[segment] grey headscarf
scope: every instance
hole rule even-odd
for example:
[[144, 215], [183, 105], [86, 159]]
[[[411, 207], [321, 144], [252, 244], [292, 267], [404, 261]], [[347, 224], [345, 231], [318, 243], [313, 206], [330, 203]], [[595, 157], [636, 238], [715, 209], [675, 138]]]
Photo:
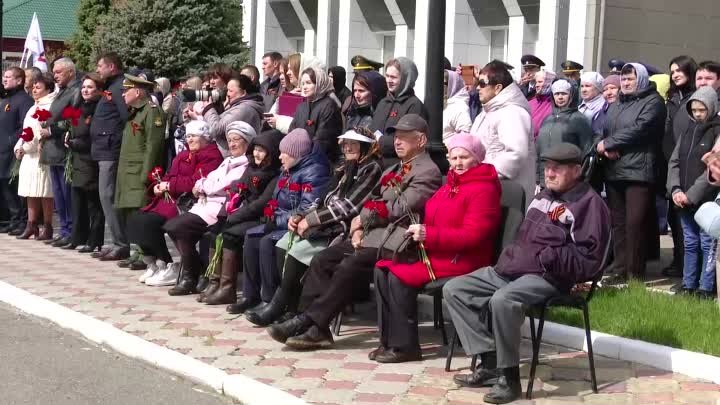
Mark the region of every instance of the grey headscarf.
[[628, 63], [622, 67], [623, 69], [629, 65], [633, 67], [635, 71], [637, 79], [637, 87], [634, 93], [637, 93], [647, 88], [650, 84], [648, 71], [642, 64], [638, 63]]
[[395, 59], [400, 64], [400, 73], [401, 77], [397, 93], [392, 95], [396, 98], [400, 97], [411, 91], [414, 87], [416, 80], [418, 76], [418, 71], [417, 67], [414, 62], [410, 59], [405, 57], [399, 57]]
[[718, 112], [719, 107], [718, 104], [718, 94], [712, 87], [708, 86], [704, 86], [696, 90], [686, 104], [687, 111], [693, 121], [694, 119], [691, 110], [692, 101], [698, 101], [704, 104], [708, 111], [708, 121], [714, 117]]
[[455, 72], [451, 70], [446, 70], [448, 77], [447, 94], [447, 98], [449, 99], [464, 89], [464, 82], [461, 76]]

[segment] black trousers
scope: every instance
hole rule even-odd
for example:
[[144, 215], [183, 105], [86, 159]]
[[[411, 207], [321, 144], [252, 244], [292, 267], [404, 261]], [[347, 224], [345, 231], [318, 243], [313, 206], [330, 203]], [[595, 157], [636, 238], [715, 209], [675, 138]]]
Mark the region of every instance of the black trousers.
[[19, 226], [27, 221], [27, 210], [24, 206], [22, 198], [17, 195], [17, 186], [18, 178], [11, 184], [9, 184], [9, 179], [0, 179], [0, 195], [7, 210], [8, 214], [8, 220], [9, 224], [16, 227]]
[[208, 230], [208, 224], [198, 215], [189, 212], [166, 221], [163, 227], [173, 241], [181, 257], [181, 262], [182, 266], [191, 268], [199, 272], [203, 267], [203, 262], [200, 254], [196, 248], [196, 244], [200, 241]]
[[165, 217], [151, 212], [136, 211], [128, 217], [127, 226], [129, 241], [138, 245], [142, 249], [144, 256], [151, 256], [168, 263], [172, 263], [172, 258], [170, 254], [165, 240], [163, 227], [166, 221]]
[[380, 332], [380, 342], [384, 348], [395, 348], [405, 352], [420, 352], [418, 332], [417, 297], [419, 289], [408, 286], [387, 269], [383, 268], [374, 268], [374, 280], [377, 303], [378, 325]]
[[611, 216], [613, 245], [615, 260], [618, 264], [619, 273], [639, 278], [644, 277], [650, 244], [652, 238], [657, 238], [658, 229], [657, 220], [651, 214], [655, 212], [655, 196], [653, 184], [638, 182], [606, 182], [609, 209]]
[[673, 257], [672, 266], [679, 270], [683, 271], [684, 261], [684, 237], [680, 219], [679, 210], [671, 200], [670, 202], [668, 213], [668, 221], [670, 225], [673, 242]]
[[104, 235], [105, 219], [97, 189], [86, 189], [78, 187], [72, 187], [72, 219], [73, 225], [71, 235], [72, 243], [77, 245], [102, 246], [104, 242]]
[[246, 231], [251, 228], [262, 224], [258, 221], [249, 221], [236, 224], [228, 225], [225, 226], [222, 232], [223, 236], [223, 248], [235, 251], [239, 253], [242, 257], [242, 250]]
[[306, 274], [300, 301], [300, 308], [318, 327], [327, 328], [334, 317], [347, 305], [352, 302], [354, 287], [358, 285], [366, 288], [377, 260], [377, 248], [363, 248], [356, 251], [349, 240], [331, 247], [315, 255]]
[[276, 247], [276, 257], [277, 267], [281, 274], [281, 280], [279, 289], [280, 295], [277, 299], [286, 305], [287, 311], [292, 313], [297, 312], [298, 303], [302, 290], [302, 279], [308, 268], [308, 266], [297, 260], [291, 255], [287, 255], [285, 250]]

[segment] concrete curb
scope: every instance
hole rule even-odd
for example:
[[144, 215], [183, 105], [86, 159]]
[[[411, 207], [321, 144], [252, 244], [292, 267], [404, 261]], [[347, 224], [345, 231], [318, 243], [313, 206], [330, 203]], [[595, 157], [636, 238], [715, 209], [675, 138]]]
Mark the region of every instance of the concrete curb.
[[[720, 358], [704, 354], [616, 336], [594, 331], [591, 331], [591, 339], [593, 344], [594, 354], [620, 360], [634, 362], [673, 372], [687, 375], [691, 377], [708, 380], [720, 385]], [[584, 329], [569, 326], [545, 321], [542, 338], [543, 342], [588, 352]], [[530, 335], [529, 320], [523, 325], [523, 336], [529, 339]]]
[[223, 371], [191, 357], [150, 342], [116, 328], [107, 323], [77, 312], [13, 286], [0, 280], [0, 300], [28, 314], [48, 320], [63, 328], [75, 331], [94, 343], [108, 346], [125, 356], [140, 360], [200, 384], [211, 387], [217, 391], [246, 405], [308, 405], [305, 401], [278, 389], [242, 375], [229, 375]]

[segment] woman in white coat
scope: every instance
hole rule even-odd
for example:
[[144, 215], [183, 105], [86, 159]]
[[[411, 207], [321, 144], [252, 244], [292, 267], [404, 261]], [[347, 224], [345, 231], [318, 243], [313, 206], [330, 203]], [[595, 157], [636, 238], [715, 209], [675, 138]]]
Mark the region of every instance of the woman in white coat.
[[446, 98], [443, 113], [443, 141], [446, 145], [449, 140], [454, 134], [462, 132], [470, 132], [472, 125], [469, 108], [469, 94], [465, 88], [464, 82], [461, 76], [455, 72], [450, 70], [446, 70], [444, 83], [446, 91], [445, 94]]
[[[42, 139], [40, 133], [45, 121], [49, 118], [50, 107], [55, 97], [55, 82], [48, 74], [44, 74], [33, 80], [31, 94], [35, 101], [35, 105], [29, 109], [23, 123], [23, 134], [14, 147], [16, 158], [21, 161], [18, 174], [18, 196], [27, 197], [28, 219], [25, 231], [16, 238], [21, 239], [28, 239], [34, 236], [36, 240], [50, 240], [53, 236], [52, 222], [53, 206], [53, 196], [48, 166], [39, 162]], [[39, 222], [41, 218], [44, 223], [43, 229], [39, 229]]]

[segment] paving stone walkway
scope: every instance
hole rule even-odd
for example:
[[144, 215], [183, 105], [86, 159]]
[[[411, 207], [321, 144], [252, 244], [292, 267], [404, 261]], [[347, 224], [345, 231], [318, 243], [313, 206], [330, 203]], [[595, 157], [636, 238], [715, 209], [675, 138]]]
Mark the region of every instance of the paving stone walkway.
[[[140, 273], [118, 268], [114, 263], [103, 263], [80, 254], [49, 247], [36, 241], [20, 241], [3, 234], [0, 238], [0, 256], [5, 260], [0, 269], [0, 280], [74, 310], [104, 321], [135, 335], [198, 359], [231, 373], [243, 374], [291, 393], [313, 404], [471, 405], [481, 403], [485, 389], [458, 389], [452, 381], [452, 374], [468, 371], [469, 362], [460, 349], [453, 361], [453, 372], [444, 372], [445, 351], [438, 332], [427, 322], [420, 327], [424, 361], [400, 364], [380, 364], [367, 360], [367, 353], [378, 345], [373, 316], [376, 312], [369, 306], [360, 306], [358, 315], [347, 318], [333, 349], [315, 352], [292, 352], [269, 338], [262, 328], [256, 328], [242, 318], [226, 314], [223, 306], [208, 306], [195, 302], [195, 296], [170, 297], [165, 288], [148, 287], [137, 282]], [[517, 401], [517, 404], [567, 404], [574, 403], [622, 405], [667, 404], [720, 405], [720, 386], [641, 365], [598, 357], [596, 364], [601, 393], [591, 394], [586, 353], [544, 344], [536, 384], [534, 401]], [[522, 348], [524, 377], [528, 375], [529, 342], [525, 341]]]

